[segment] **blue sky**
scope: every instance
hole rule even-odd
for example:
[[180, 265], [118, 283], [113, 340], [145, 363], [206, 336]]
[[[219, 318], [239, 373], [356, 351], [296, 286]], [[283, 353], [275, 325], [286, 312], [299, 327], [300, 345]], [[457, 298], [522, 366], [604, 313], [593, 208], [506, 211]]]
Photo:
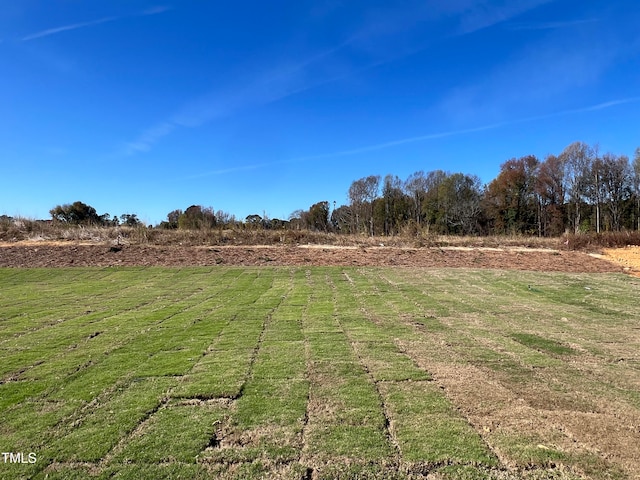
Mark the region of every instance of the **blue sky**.
[[532, 154], [542, 159], [577, 140], [600, 145], [600, 150], [631, 156], [640, 142], [640, 3], [635, 0], [520, 0], [376, 1], [372, 0], [156, 1], [21, 0], [3, 3], [0, 24], [0, 214], [45, 218], [54, 205], [80, 200], [110, 214], [135, 213], [147, 223], [157, 224], [172, 210], [198, 204], [228, 211], [241, 218], [254, 213], [280, 219], [322, 200], [344, 204], [351, 181], [372, 174], [394, 174], [403, 179], [415, 171], [440, 169], [479, 175], [484, 182], [492, 181], [506, 159]]

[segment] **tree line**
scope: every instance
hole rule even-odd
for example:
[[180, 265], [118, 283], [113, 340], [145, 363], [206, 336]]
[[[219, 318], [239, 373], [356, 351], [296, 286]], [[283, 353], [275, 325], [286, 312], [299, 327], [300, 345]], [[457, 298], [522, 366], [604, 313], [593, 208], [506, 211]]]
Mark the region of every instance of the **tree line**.
[[632, 162], [627, 156], [600, 152], [598, 147], [575, 141], [558, 155], [549, 155], [542, 161], [532, 155], [510, 159], [502, 164], [498, 176], [485, 186], [476, 175], [448, 172], [441, 170], [415, 172], [403, 181], [395, 175], [372, 175], [353, 181], [348, 191], [349, 203], [333, 209], [329, 216], [329, 202], [319, 202], [306, 211], [295, 212], [295, 216], [309, 229], [375, 235], [393, 235], [403, 232], [425, 231], [437, 234], [479, 235], [484, 234], [516, 234], [546, 236], [558, 236], [568, 231], [573, 233], [630, 230], [640, 230], [640, 148], [636, 149]]
[[[404, 180], [395, 175], [371, 175], [352, 181], [347, 193], [348, 203], [338, 206], [323, 200], [312, 205], [306, 210], [295, 210], [286, 221], [253, 214], [241, 220], [224, 211], [198, 205], [171, 211], [157, 227], [167, 229], [247, 228], [256, 229], [302, 229], [350, 234], [385, 235], [428, 233], [453, 235], [514, 234], [546, 236], [558, 236], [568, 231], [573, 233], [630, 230], [640, 230], [640, 148], [636, 149], [633, 161], [624, 155], [600, 152], [598, 146], [590, 146], [582, 142], [573, 142], [558, 155], [549, 154], [543, 161], [532, 155], [510, 159], [503, 163], [496, 178], [484, 186], [477, 175], [436, 170], [427, 172], [417, 171]], [[50, 213], [55, 222], [76, 224], [141, 226], [141, 222], [134, 213], [111, 218], [109, 214], [98, 215], [94, 208], [81, 202], [53, 207]]]

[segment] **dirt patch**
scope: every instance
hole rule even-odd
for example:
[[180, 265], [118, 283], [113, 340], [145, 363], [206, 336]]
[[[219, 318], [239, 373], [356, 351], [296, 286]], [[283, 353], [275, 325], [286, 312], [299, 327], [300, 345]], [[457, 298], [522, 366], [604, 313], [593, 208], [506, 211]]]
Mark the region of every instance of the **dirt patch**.
[[636, 277], [640, 277], [640, 246], [628, 246], [623, 248], [613, 248], [603, 249], [604, 258], [622, 267], [624, 271]]
[[361, 266], [376, 266], [480, 268], [576, 272], [622, 272], [625, 266], [615, 264], [605, 259], [593, 257], [581, 252], [538, 249], [473, 249], [377, 247], [342, 248], [319, 246], [313, 248], [297, 246], [218, 246], [206, 247], [139, 245], [116, 246], [100, 244], [38, 242], [34, 243], [0, 243], [0, 267], [139, 266], [210, 266], [219, 265], [254, 266], [267, 265], [290, 266], [308, 265]]

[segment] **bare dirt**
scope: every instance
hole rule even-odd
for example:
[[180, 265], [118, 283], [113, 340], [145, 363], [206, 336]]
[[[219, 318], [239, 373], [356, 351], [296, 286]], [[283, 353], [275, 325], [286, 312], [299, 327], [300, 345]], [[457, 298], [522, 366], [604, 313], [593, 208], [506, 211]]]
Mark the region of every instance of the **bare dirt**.
[[605, 258], [622, 267], [624, 271], [636, 277], [640, 277], [640, 246], [628, 246], [623, 248], [611, 248], [603, 250]]
[[631, 268], [627, 263], [618, 262], [619, 253], [628, 249], [617, 249], [604, 256], [596, 256], [577, 251], [527, 248], [477, 248], [443, 247], [403, 248], [382, 246], [378, 247], [344, 247], [313, 245], [289, 246], [200, 246], [114, 245], [71, 242], [17, 242], [13, 243], [0, 243], [0, 267], [141, 266], [211, 266], [215, 265], [250, 266], [270, 265], [287, 266], [311, 265], [342, 266], [378, 266], [480, 268], [575, 272], [609, 272], [640, 271], [640, 249], [629, 249], [629, 262], [635, 259], [638, 263]]

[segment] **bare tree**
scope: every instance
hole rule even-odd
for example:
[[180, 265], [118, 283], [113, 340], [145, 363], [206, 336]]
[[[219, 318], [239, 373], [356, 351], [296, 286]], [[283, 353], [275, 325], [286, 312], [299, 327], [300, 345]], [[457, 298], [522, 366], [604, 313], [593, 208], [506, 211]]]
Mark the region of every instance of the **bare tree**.
[[[426, 181], [426, 193], [421, 208], [421, 213], [427, 224], [427, 231], [428, 233], [432, 224], [438, 224], [442, 218], [442, 211], [443, 201], [441, 193], [441, 186], [450, 175], [450, 173], [440, 170], [427, 172]], [[446, 222], [444, 222], [444, 228], [446, 229]]]
[[384, 217], [383, 228], [385, 236], [397, 233], [399, 223], [406, 219], [407, 209], [406, 197], [402, 189], [402, 182], [398, 176], [387, 174], [383, 181], [382, 194], [384, 202]]
[[360, 180], [353, 181], [349, 189], [348, 194], [352, 213], [351, 217], [352, 223], [351, 227], [352, 233], [356, 233], [360, 231], [361, 220], [363, 216], [363, 211], [366, 194], [366, 189], [364, 179], [358, 179]]
[[569, 219], [574, 228], [575, 233], [579, 232], [581, 219], [581, 205], [588, 196], [588, 185], [590, 181], [590, 172], [594, 154], [593, 149], [583, 142], [575, 142], [570, 145], [562, 152], [561, 157], [562, 162], [565, 168], [565, 191], [567, 192], [569, 201], [572, 204], [571, 215]]
[[633, 163], [632, 167], [633, 173], [633, 186], [635, 198], [636, 207], [635, 212], [636, 218], [637, 230], [640, 231], [640, 146], [635, 151]]
[[564, 182], [564, 166], [560, 157], [553, 155], [548, 155], [544, 161], [538, 167], [534, 188], [538, 199], [538, 203], [540, 211], [538, 216], [539, 222], [539, 232], [545, 236], [561, 234], [564, 230], [564, 218], [563, 209], [565, 201]]
[[359, 231], [362, 222], [368, 223], [370, 235], [373, 235], [373, 203], [378, 195], [380, 180], [380, 176], [372, 176], [362, 178], [353, 182], [349, 190], [349, 197], [354, 214], [355, 220], [355, 226], [354, 231]]
[[474, 175], [468, 175], [460, 173], [456, 173], [448, 176], [440, 185], [440, 194], [443, 219], [446, 224], [447, 233], [462, 234], [469, 234], [476, 233], [477, 229], [478, 217], [480, 213], [481, 187], [481, 182], [480, 178]]
[[374, 227], [373, 208], [375, 199], [378, 197], [378, 194], [380, 182], [380, 176], [376, 175], [372, 175], [364, 178], [365, 190], [365, 197], [369, 204], [368, 221], [369, 219], [369, 232], [370, 236], [374, 236]]
[[602, 179], [602, 188], [603, 200], [607, 205], [611, 220], [611, 226], [613, 230], [618, 231], [621, 229], [621, 219], [624, 200], [628, 199], [630, 195], [632, 186], [632, 175], [628, 157], [624, 156], [618, 156], [608, 153], [603, 156], [601, 161]]
[[404, 183], [404, 189], [407, 194], [411, 196], [414, 204], [414, 208], [413, 217], [418, 225], [421, 225], [422, 215], [422, 206], [428, 186], [427, 179], [425, 176], [424, 171], [420, 170], [410, 175]]

